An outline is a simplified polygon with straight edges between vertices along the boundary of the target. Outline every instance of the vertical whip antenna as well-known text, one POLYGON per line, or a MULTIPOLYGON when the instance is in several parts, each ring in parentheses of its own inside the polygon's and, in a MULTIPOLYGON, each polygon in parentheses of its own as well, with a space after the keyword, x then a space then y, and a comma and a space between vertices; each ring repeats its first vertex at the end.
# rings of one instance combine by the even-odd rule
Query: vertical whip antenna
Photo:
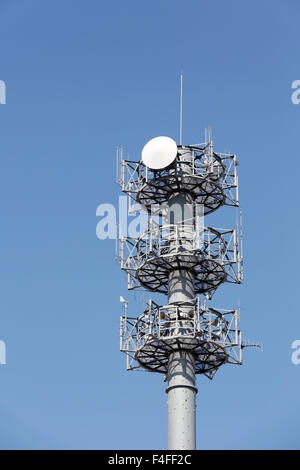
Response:
POLYGON ((182 110, 183 92, 183 72, 181 69, 180 78, 180 140, 180 145, 182 145, 182 110))

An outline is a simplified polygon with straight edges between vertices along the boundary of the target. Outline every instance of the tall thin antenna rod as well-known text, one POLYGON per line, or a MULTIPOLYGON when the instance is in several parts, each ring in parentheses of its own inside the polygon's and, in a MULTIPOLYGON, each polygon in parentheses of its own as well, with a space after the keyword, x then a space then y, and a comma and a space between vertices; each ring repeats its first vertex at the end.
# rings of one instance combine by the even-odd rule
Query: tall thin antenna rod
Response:
POLYGON ((183 88, 183 71, 181 71, 180 76, 180 145, 182 145, 182 106, 183 88))

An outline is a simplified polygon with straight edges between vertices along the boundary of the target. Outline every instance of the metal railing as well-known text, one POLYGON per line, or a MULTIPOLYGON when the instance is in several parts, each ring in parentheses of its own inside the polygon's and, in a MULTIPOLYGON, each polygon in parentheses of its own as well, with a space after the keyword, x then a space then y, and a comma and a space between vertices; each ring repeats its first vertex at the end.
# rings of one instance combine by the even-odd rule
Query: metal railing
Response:
POLYGON ((120 319, 120 350, 127 355, 127 368, 132 369, 140 367, 136 362, 136 354, 146 346, 153 342, 162 341, 168 345, 168 340, 181 340, 196 339, 198 343, 213 344, 218 346, 226 350, 227 358, 228 363, 242 364, 242 337, 239 328, 239 315, 237 310, 229 310, 209 308, 200 304, 200 299, 196 298, 193 305, 173 305, 159 306, 153 300, 149 301, 147 309, 138 318, 128 317, 127 314, 120 319))

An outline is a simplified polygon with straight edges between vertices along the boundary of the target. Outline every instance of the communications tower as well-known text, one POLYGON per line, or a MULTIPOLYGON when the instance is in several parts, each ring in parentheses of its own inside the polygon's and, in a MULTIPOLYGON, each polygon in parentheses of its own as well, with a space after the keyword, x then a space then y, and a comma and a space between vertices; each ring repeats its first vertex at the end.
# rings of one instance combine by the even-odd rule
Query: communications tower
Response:
POLYGON ((144 146, 140 161, 121 160, 120 184, 123 192, 149 215, 149 223, 144 233, 136 237, 121 237, 119 241, 119 258, 122 270, 127 273, 128 289, 140 289, 167 295, 168 299, 165 305, 159 305, 153 300, 149 301, 143 313, 138 318, 128 317, 127 302, 122 298, 126 313, 121 317, 120 334, 120 349, 127 354, 127 370, 142 368, 148 371, 164 374, 167 384, 168 406, 168 449, 196 449, 196 374, 203 374, 211 380, 219 367, 226 363, 242 364, 242 348, 249 345, 242 343, 242 335, 239 326, 239 311, 214 308, 208 304, 215 291, 223 283, 241 283, 243 276, 243 260, 239 239, 239 227, 225 229, 213 228, 208 225, 210 214, 224 206, 238 207, 238 187, 237 160, 235 155, 215 153, 209 132, 205 143, 197 145, 182 145, 167 137, 158 137, 151 140, 144 146))

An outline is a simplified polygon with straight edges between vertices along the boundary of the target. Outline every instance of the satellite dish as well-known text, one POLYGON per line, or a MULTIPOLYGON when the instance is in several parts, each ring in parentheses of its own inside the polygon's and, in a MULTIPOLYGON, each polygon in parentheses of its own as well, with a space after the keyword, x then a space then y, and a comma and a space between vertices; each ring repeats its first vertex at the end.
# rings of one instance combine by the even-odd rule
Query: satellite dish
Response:
POLYGON ((168 166, 173 162, 176 157, 177 153, 177 145, 175 141, 169 137, 164 136, 160 136, 152 139, 145 144, 142 151, 142 160, 145 165, 151 169, 160 169, 164 168, 168 166))

